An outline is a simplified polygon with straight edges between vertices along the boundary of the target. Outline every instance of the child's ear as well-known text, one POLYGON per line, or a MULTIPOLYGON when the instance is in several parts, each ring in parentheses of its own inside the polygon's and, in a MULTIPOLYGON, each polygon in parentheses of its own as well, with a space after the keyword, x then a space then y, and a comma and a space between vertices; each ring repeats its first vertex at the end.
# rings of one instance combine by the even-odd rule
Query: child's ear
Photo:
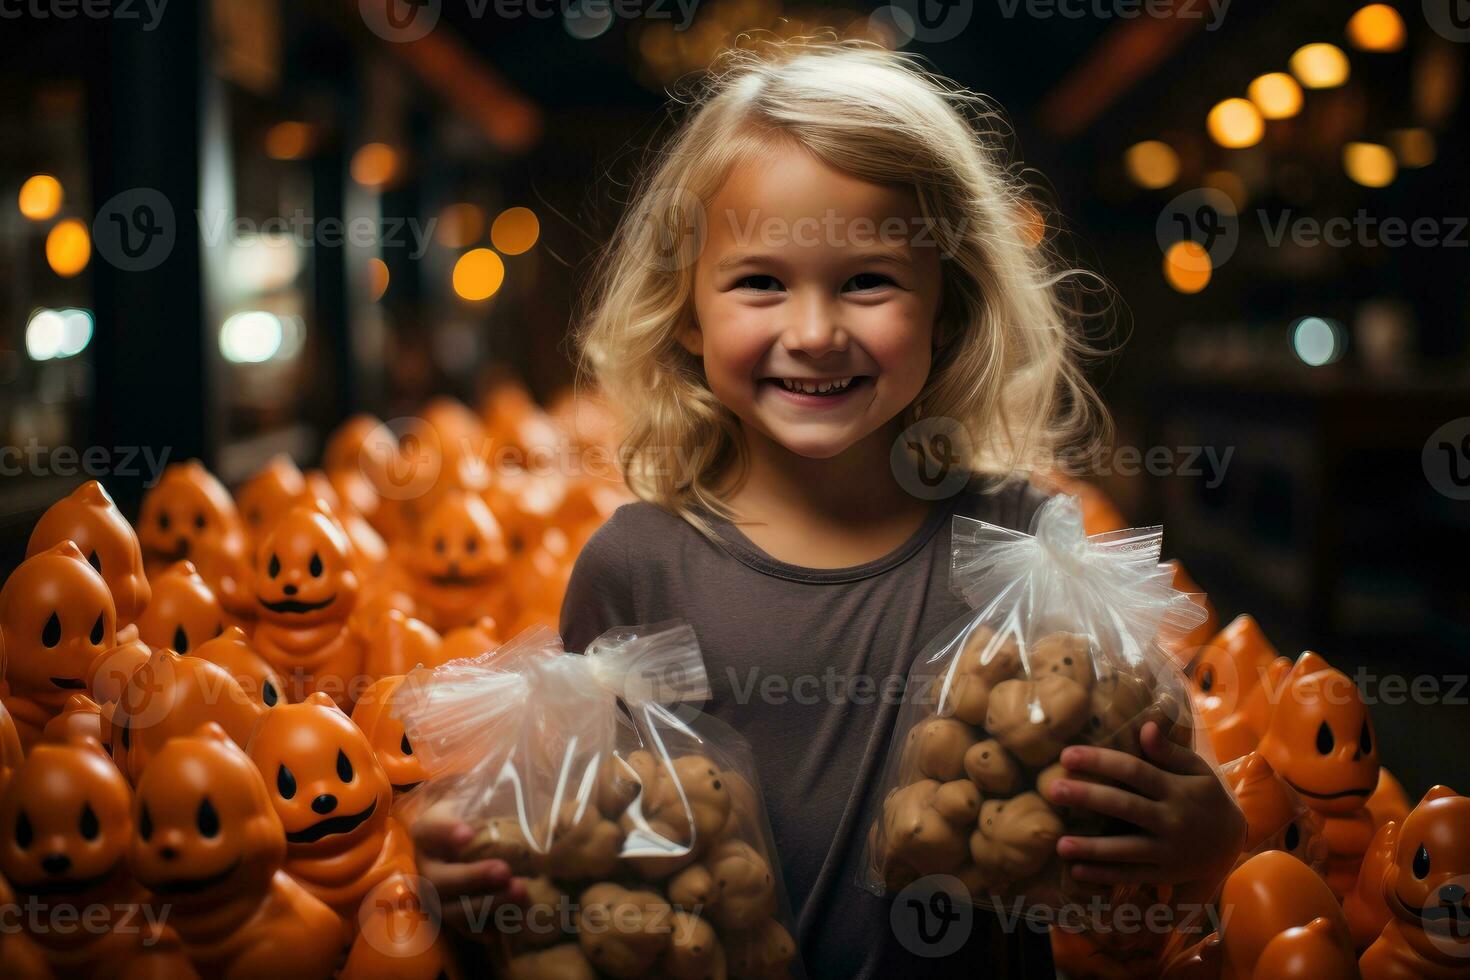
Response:
POLYGON ((696 357, 703 357, 703 341, 702 332, 697 323, 691 319, 678 329, 676 333, 676 340, 692 355, 696 357))

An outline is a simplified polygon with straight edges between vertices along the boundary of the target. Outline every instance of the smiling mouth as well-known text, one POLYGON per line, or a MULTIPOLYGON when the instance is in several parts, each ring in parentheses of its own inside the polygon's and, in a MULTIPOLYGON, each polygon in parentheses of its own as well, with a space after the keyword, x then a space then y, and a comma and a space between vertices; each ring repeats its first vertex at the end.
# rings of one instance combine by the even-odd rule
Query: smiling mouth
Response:
POLYGON ((1300 794, 1315 799, 1328 800, 1359 796, 1366 798, 1372 794, 1374 788, 1358 789, 1348 789, 1331 793, 1320 793, 1309 791, 1288 779, 1287 784, 1300 794))
POLYGON ((404 784, 392 784, 392 788, 394 792, 399 794, 408 792, 421 784, 422 780, 404 784))
POLYGON ((1456 905, 1445 902, 1436 906, 1418 907, 1409 903, 1395 892, 1394 897, 1402 908, 1409 914, 1423 922, 1444 922, 1450 927, 1449 932, 1457 938, 1470 938, 1470 912, 1464 905, 1456 905))
POLYGON ((12 879, 12 884, 16 890, 29 894, 42 895, 73 895, 87 892, 101 885, 111 877, 114 871, 110 870, 100 875, 77 879, 63 879, 49 878, 36 882, 23 882, 17 879, 12 879))
POLYGON ((468 576, 456 574, 446 574, 442 575, 430 575, 429 580, 437 586, 446 587, 476 586, 484 582, 484 576, 468 576))
POLYGON ((163 894, 193 894, 201 892, 222 883, 235 873, 241 862, 239 858, 228 867, 218 874, 203 877, 166 880, 149 886, 152 891, 163 894))
POLYGON ((319 610, 330 606, 337 596, 333 595, 322 601, 314 603, 310 603, 292 599, 269 602, 264 599, 259 599, 260 604, 272 612, 288 614, 300 614, 319 610))
POLYGON ((85 680, 77 678, 58 677, 52 676, 49 679, 54 686, 65 689, 78 690, 84 690, 87 686, 85 680))
POLYGON ((347 833, 353 830, 371 816, 376 807, 376 798, 367 808, 355 814, 332 817, 313 824, 302 830, 288 833, 287 840, 291 843, 311 843, 316 842, 327 836, 347 833))
POLYGON ((188 559, 190 550, 190 541, 185 538, 179 540, 176 546, 171 550, 157 548, 153 549, 159 559, 165 562, 175 562, 188 559))

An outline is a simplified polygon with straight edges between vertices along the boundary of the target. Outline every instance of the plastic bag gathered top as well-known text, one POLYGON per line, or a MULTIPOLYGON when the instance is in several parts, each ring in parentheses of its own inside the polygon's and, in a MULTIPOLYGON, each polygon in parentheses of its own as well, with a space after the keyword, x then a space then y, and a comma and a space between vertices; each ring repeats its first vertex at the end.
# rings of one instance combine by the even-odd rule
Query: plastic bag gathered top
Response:
POLYGON ((1162 528, 1131 529, 1086 537, 1077 499, 1058 495, 1042 505, 1028 534, 957 516, 953 527, 952 586, 974 610, 950 625, 920 653, 909 673, 909 696, 900 713, 883 775, 881 805, 871 825, 861 884, 876 892, 895 891, 929 875, 950 875, 974 903, 1045 919, 1071 903, 1110 893, 1071 880, 1055 852, 1061 835, 1121 832, 1102 817, 1084 810, 1057 810, 1042 795, 1049 781, 1063 776, 1059 755, 1068 744, 1099 745, 1141 755, 1140 732, 1150 719, 1175 741, 1194 746, 1194 723, 1181 672, 1159 645, 1160 638, 1188 631, 1201 622, 1202 610, 1172 586, 1172 570, 1159 567, 1162 528))
POLYGON ((409 674, 397 711, 429 777, 395 804, 406 823, 452 817, 475 828, 462 859, 501 858, 527 882, 528 908, 502 907, 482 929, 494 965, 517 977, 638 977, 647 975, 761 977, 800 975, 785 897, 749 749, 735 733, 696 709, 708 696, 707 678, 693 630, 684 623, 612 630, 591 643, 583 656, 567 655, 554 631, 530 630, 490 654, 409 674))

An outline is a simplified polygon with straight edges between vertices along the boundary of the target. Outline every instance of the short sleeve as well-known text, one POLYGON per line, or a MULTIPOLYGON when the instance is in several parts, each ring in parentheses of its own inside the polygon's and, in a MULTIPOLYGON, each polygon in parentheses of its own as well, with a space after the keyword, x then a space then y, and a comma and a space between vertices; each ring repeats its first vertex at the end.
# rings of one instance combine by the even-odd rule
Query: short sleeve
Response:
POLYGON ((613 627, 637 623, 632 580, 629 573, 627 521, 617 512, 590 538, 578 555, 563 601, 560 620, 560 631, 565 649, 581 652, 590 641, 613 627))

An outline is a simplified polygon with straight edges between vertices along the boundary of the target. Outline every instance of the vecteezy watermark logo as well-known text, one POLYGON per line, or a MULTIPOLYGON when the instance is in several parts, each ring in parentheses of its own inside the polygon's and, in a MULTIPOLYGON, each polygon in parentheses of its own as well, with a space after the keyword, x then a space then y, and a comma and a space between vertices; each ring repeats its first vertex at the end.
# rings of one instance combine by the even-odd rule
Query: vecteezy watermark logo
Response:
POLYGON ((1145 17, 1160 19, 1170 18, 1183 21, 1204 20, 1204 30, 1211 32, 1220 27, 1232 0, 996 0, 1004 18, 1014 19, 1019 11, 1029 18, 1042 20, 1056 18, 1076 20, 1087 18, 1098 20, 1127 20, 1145 17))
POLYGON ((157 28, 169 0, 0 0, 0 19, 8 20, 29 17, 39 20, 70 20, 80 16, 95 20, 112 19, 120 22, 142 21, 142 31, 150 32, 157 28))
POLYGON ((1431 435, 1423 447, 1421 460, 1426 478, 1438 492, 1451 499, 1470 500, 1470 417, 1460 417, 1444 424, 1431 435))
POLYGON ((418 875, 395 875, 381 882, 368 893, 359 905, 358 916, 360 934, 369 946, 385 956, 412 957, 426 953, 439 938, 442 919, 442 909, 437 891, 431 882, 418 875))
POLYGON ((968 889, 954 875, 936 874, 924 877, 906 887, 896 895, 890 909, 890 923, 895 936, 905 949, 920 957, 937 958, 952 955, 967 941, 973 928, 974 910, 968 889))
POLYGON ((140 187, 126 190, 112 197, 99 208, 93 223, 93 237, 97 251, 108 263, 123 271, 134 272, 151 270, 164 262, 174 247, 177 231, 174 210, 168 198, 154 188, 140 187))
POLYGON ((1238 244, 1239 228, 1235 207, 1227 195, 1213 188, 1200 188, 1179 194, 1167 204, 1156 221, 1156 236, 1161 252, 1167 254, 1172 246, 1182 241, 1195 241, 1209 256, 1211 267, 1218 268, 1232 256, 1238 244))
POLYGON ((891 22, 898 31, 912 39, 927 43, 941 43, 958 37, 970 23, 974 13, 974 0, 899 0, 894 5, 880 9, 874 16, 891 22))
MULTIPOLYGON (((1425 937, 1440 952, 1461 960, 1470 959, 1470 875, 1460 875, 1442 882, 1432 890, 1425 908, 1413 910, 1421 921, 1425 937)), ((1432 868, 1433 852, 1429 856, 1432 868)), ((1400 902, 1405 896, 1399 895, 1400 902)))
POLYGON ((373 33, 390 42, 406 43, 423 39, 437 24, 442 11, 442 0, 359 0, 359 10, 365 24, 373 33))
POLYGON ((649 237, 648 265, 659 271, 670 272, 691 267, 698 260, 707 240, 707 220, 703 203, 697 195, 683 188, 661 188, 649 195, 640 211, 632 218, 643 234, 649 237))
POLYGON ((423 419, 416 417, 404 417, 391 420, 375 428, 364 440, 359 452, 359 467, 381 497, 404 502, 421 497, 436 484, 442 468, 444 455, 442 442, 436 430, 423 419))
POLYGON ((965 426, 947 416, 922 419, 905 429, 894 442, 890 454, 890 465, 897 482, 910 494, 921 499, 934 500, 946 499, 959 492, 969 481, 968 461, 973 458, 972 442, 965 426))
POLYGON ((1447 40, 1463 43, 1470 42, 1470 0, 1423 0, 1422 5, 1425 18, 1432 29, 1447 40))

